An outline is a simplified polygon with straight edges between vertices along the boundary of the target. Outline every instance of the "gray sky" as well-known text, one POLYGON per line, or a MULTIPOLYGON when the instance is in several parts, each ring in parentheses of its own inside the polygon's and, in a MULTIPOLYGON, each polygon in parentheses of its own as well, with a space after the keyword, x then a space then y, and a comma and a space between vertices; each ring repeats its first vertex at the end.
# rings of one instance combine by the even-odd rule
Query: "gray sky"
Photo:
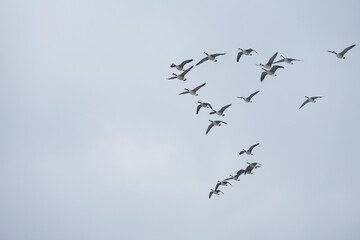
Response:
POLYGON ((360 191, 359 158, 360 46, 360 1, 354 1, 171 1, 89 1, 79 0, 49 1, 1 0, 0 5, 0 220, 0 238, 5 240, 22 239, 32 240, 53 239, 221 239, 237 238, 252 239, 358 239, 360 235, 360 191), (208 61, 194 68, 188 73, 186 82, 165 80, 175 71, 170 65, 192 57, 195 63, 205 56, 202 51, 210 53, 226 52, 216 63, 208 61), (268 76, 260 83, 261 69, 254 64, 265 63, 276 51, 286 56, 305 60, 278 70, 278 77, 268 76), (208 199, 208 194, 218 181, 246 166, 248 161, 263 163, 262 167, 230 186, 221 188, 225 194, 208 199), (216 108, 232 103, 224 117, 211 117, 205 108, 195 115, 197 101, 208 101, 216 108), (259 54, 241 57, 239 64, 235 59, 239 48, 254 48, 259 54), (344 60, 338 59, 326 50, 340 51, 353 44, 358 45, 348 52, 344 60), (199 92, 199 96, 177 95, 185 88, 192 88, 207 83, 199 92), (210 119, 220 119, 228 123, 205 134, 210 119), (261 90, 250 105, 235 97, 248 95, 257 90, 261 90), (238 155, 239 151, 258 142, 259 146, 254 149, 254 156, 238 155), (325 97, 298 109, 307 95, 325 97))

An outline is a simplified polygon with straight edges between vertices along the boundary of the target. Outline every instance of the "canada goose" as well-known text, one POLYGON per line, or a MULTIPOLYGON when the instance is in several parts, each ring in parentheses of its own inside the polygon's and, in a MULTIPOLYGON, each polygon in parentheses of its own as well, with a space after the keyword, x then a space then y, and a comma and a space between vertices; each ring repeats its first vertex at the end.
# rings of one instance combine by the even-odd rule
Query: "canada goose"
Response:
POLYGON ((337 52, 328 50, 328 52, 333 53, 340 59, 345 59, 344 55, 346 55, 344 54, 355 46, 357 45, 355 44, 353 45, 352 45, 344 49, 342 52, 338 53, 337 52))
POLYGON ((170 64, 172 65, 169 67, 174 68, 174 66, 177 70, 182 71, 185 65, 185 64, 189 63, 193 61, 193 59, 189 59, 182 62, 182 63, 178 65, 174 64, 170 64))
POLYGON ((251 94, 246 98, 242 97, 236 97, 242 99, 246 102, 249 103, 253 102, 251 101, 252 97, 253 97, 260 92, 259 90, 251 94))
POLYGON ((240 181, 239 177, 244 173, 245 173, 245 170, 244 169, 240 169, 236 174, 237 175, 232 176, 234 175, 230 175, 230 178, 223 179, 225 180, 228 181, 226 180, 231 180, 240 181))
POLYGON ((257 162, 252 163, 246 162, 249 164, 245 170, 244 175, 248 174, 252 174, 252 170, 262 166, 260 163, 255 163, 257 162))
POLYGON ((216 183, 216 188, 214 189, 217 189, 220 185, 223 186, 227 186, 228 184, 232 186, 232 184, 226 180, 221 180, 223 181, 218 181, 217 185, 216 183))
POLYGON ((207 55, 207 56, 200 60, 196 65, 196 66, 199 65, 204 62, 208 60, 210 60, 216 62, 218 61, 215 59, 216 57, 221 55, 225 55, 225 53, 209 54, 208 54, 205 52, 203 53, 207 55))
POLYGON ((314 102, 316 102, 315 99, 324 97, 322 96, 318 96, 310 97, 304 96, 308 99, 306 100, 305 100, 299 108, 300 109, 306 104, 310 102, 316 103, 314 102))
POLYGON ((246 49, 237 48, 241 51, 239 53, 238 51, 237 58, 237 62, 239 62, 240 58, 244 53, 244 55, 248 55, 252 56, 251 52, 253 52, 257 53, 256 51, 251 48, 244 50, 246 49))
POLYGON ((215 190, 211 189, 209 190, 211 190, 209 194, 209 200, 211 198, 212 194, 219 195, 220 193, 224 194, 223 193, 222 191, 217 189, 219 187, 218 183, 215 188, 215 190))
POLYGON ((207 83, 204 83, 202 84, 191 90, 190 90, 186 88, 185 87, 185 91, 179 94, 180 95, 187 94, 188 93, 192 95, 198 96, 198 94, 196 92, 207 83))
POLYGON ((207 108, 211 108, 212 110, 212 106, 208 103, 204 102, 197 102, 200 104, 197 106, 196 113, 197 115, 199 111, 202 107, 207 108))
POLYGON ((275 62, 272 63, 274 64, 284 62, 291 64, 293 64, 293 61, 304 61, 302 60, 290 58, 287 58, 282 55, 279 55, 284 59, 279 60, 275 62))
POLYGON ((185 70, 180 74, 178 75, 174 73, 171 74, 175 76, 168 78, 168 80, 171 80, 176 78, 180 80, 186 81, 187 79, 186 80, 185 76, 193 67, 192 65, 191 67, 186 70, 185 70))
POLYGON ((208 133, 211 129, 213 126, 221 126, 222 122, 223 124, 227 124, 226 122, 218 120, 215 121, 209 120, 211 123, 208 127, 206 133, 207 135, 208 133))
POLYGON ((242 149, 244 150, 240 151, 239 155, 244 154, 242 153, 246 153, 248 155, 253 155, 252 152, 253 148, 259 145, 259 143, 252 145, 248 150, 242 149))
POLYGON ((275 65, 269 70, 268 70, 264 68, 261 69, 265 71, 263 72, 262 72, 260 80, 261 80, 261 82, 263 81, 266 76, 267 75, 274 76, 278 76, 275 73, 278 68, 284 68, 284 67, 279 65, 275 65))
POLYGON ((265 65, 261 64, 257 64, 257 66, 261 66, 267 69, 270 69, 272 66, 273 62, 276 57, 278 53, 277 51, 269 60, 265 65))
POLYGON ((227 104, 229 105, 223 106, 219 111, 215 111, 217 110, 212 109, 213 111, 208 114, 216 114, 220 116, 224 116, 223 112, 229 107, 233 104, 227 104))

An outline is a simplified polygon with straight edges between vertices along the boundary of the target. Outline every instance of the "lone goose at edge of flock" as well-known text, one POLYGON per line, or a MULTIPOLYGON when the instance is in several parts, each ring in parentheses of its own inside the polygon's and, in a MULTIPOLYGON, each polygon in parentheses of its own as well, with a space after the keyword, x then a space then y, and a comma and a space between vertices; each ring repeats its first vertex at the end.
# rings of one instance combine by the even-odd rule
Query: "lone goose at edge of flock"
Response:
POLYGON ((211 105, 209 103, 203 102, 197 102, 199 103, 198 107, 197 105, 196 114, 198 114, 200 109, 203 107, 204 108, 208 108, 213 109, 211 105))
POLYGON ((284 68, 284 67, 279 65, 275 65, 269 70, 268 70, 264 68, 261 69, 265 71, 263 72, 262 73, 260 78, 261 82, 262 82, 266 76, 267 75, 274 76, 278 76, 275 73, 278 68, 284 68))
POLYGON ((226 122, 219 120, 214 121, 210 120, 208 120, 212 123, 208 126, 206 133, 207 135, 208 133, 211 129, 213 126, 221 126, 222 122, 223 124, 227 124, 226 122))
POLYGON ((252 103, 251 98, 252 100, 252 96, 253 97, 261 91, 259 90, 251 94, 246 98, 242 97, 236 97, 242 99, 246 102, 248 103, 252 103))
POLYGON ((253 174, 252 171, 254 169, 258 168, 262 166, 261 164, 256 162, 252 163, 246 162, 249 164, 245 170, 245 171, 244 175, 249 174, 253 174))
POLYGON ((195 96, 198 96, 197 91, 207 83, 204 83, 202 84, 191 90, 190 90, 186 88, 183 90, 186 90, 178 95, 188 94, 186 93, 188 93, 195 96))
POLYGON ((171 80, 176 78, 180 80, 184 81, 188 80, 185 78, 185 75, 194 67, 192 66, 186 70, 185 69, 182 73, 178 75, 179 74, 172 73, 173 76, 174 74, 174 76, 167 79, 167 80, 171 80))
POLYGON ((209 200, 211 198, 212 194, 219 195, 220 193, 224 194, 222 191, 217 189, 219 187, 218 183, 215 188, 215 190, 213 189, 209 189, 211 190, 209 194, 209 200))
POLYGON ((252 152, 253 148, 254 148, 260 144, 258 143, 253 145, 247 150, 243 149, 244 150, 240 151, 239 155, 243 155, 241 154, 246 153, 248 155, 253 155, 252 152))
POLYGON ((212 114, 210 115, 215 114, 216 114, 220 116, 224 116, 225 114, 223 113, 226 109, 232 105, 233 104, 229 104, 224 106, 218 111, 217 111, 213 109, 212 109, 213 111, 208 114, 212 114))
POLYGON ((355 44, 353 45, 352 45, 344 49, 342 52, 338 53, 337 52, 328 50, 328 52, 333 53, 337 56, 337 58, 341 59, 345 59, 344 54, 345 56, 345 53, 357 45, 355 44))
POLYGON ((203 53, 207 55, 207 56, 200 60, 196 65, 197 66, 206 61, 209 60, 216 62, 217 62, 217 61, 216 57, 221 55, 225 55, 227 53, 219 53, 213 54, 209 54, 205 52, 203 53))
POLYGON ((245 170, 244 169, 240 169, 236 174, 237 175, 232 176, 234 175, 230 175, 229 174, 230 178, 223 179, 225 180, 228 181, 226 180, 231 180, 240 181, 239 177, 244 173, 245 173, 245 170))
POLYGON ((257 65, 257 66, 261 66, 267 69, 270 69, 272 66, 273 62, 276 57, 278 53, 277 51, 269 60, 265 65, 261 64, 262 63, 258 64, 257 65))
POLYGON ((187 59, 189 60, 184 60, 183 62, 178 65, 174 64, 175 63, 171 64, 171 66, 169 67, 174 68, 174 66, 177 70, 182 71, 184 68, 185 64, 189 63, 193 61, 193 59, 187 59))
POLYGON ((305 100, 299 108, 300 109, 306 104, 310 102, 314 103, 317 101, 314 101, 318 98, 322 98, 324 96, 318 96, 310 97, 304 96, 308 99, 306 100, 305 100))
POLYGON ((303 60, 291 58, 287 58, 282 55, 280 55, 283 59, 273 62, 273 64, 284 62, 288 63, 289 64, 293 64, 293 61, 303 61, 303 60))
POLYGON ((239 52, 238 52, 236 61, 239 62, 240 58, 244 53, 244 55, 248 55, 252 56, 251 52, 254 52, 258 54, 255 50, 251 48, 247 49, 245 49, 237 48, 241 51, 239 52))

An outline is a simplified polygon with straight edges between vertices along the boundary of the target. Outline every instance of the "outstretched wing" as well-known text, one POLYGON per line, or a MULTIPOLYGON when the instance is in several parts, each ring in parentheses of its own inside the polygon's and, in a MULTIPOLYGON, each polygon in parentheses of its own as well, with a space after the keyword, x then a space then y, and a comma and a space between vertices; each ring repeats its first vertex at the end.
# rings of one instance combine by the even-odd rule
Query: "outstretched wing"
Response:
POLYGON ((343 55, 348 51, 357 45, 355 44, 353 45, 352 45, 344 49, 340 54, 343 55))
POLYGON ((250 153, 251 152, 253 148, 259 145, 259 143, 252 145, 249 149, 250 153))
POLYGON ((208 60, 208 57, 205 57, 199 61, 196 65, 197 66, 204 62, 208 60))
POLYGON ((244 169, 240 169, 237 173, 238 176, 242 175, 245 171, 244 169))
MULTIPOLYGON (((206 133, 207 135, 208 133, 214 125, 212 122, 208 127, 206 133)), ((216 190, 216 189, 215 188, 215 190, 216 190)))
POLYGON ((178 94, 179 95, 181 95, 189 93, 189 91, 187 90, 183 92, 178 94))
POLYGON ((251 100, 252 97, 256 95, 256 94, 260 92, 260 90, 259 90, 255 92, 250 95, 249 95, 248 99, 251 100))
POLYGON ((200 103, 197 107, 196 112, 197 115, 202 106, 200 103))
POLYGON ((278 53, 277 51, 269 60, 267 64, 268 65, 272 65, 274 60, 276 57, 278 53))
POLYGON ((283 59, 273 62, 273 64, 280 63, 285 61, 285 59, 283 59))
POLYGON ((313 99, 322 98, 324 96, 315 96, 313 97, 311 98, 313 99))
POLYGON ((284 67, 279 65, 276 65, 272 66, 272 67, 270 71, 274 72, 274 74, 276 70, 280 68, 284 68, 284 67))
POLYGON ((262 82, 267 74, 267 72, 265 71, 261 73, 260 81, 262 82))
POLYGON ((210 199, 213 193, 213 192, 212 190, 209 194, 209 199, 210 199))
POLYGON ((225 55, 227 53, 217 53, 215 54, 210 54, 214 57, 216 57, 221 55, 225 55))
POLYGON ((247 151, 243 150, 241 151, 240 151, 239 155, 241 155, 247 151))
POLYGON ((202 87, 207 83, 204 83, 200 85, 193 89, 194 92, 198 91, 201 87, 202 87))
POLYGON ((181 67, 185 67, 183 66, 188 63, 193 61, 193 59, 189 59, 184 61, 180 64, 181 67))
POLYGON ((310 101, 307 99, 307 100, 303 102, 303 104, 298 108, 300 109, 306 104, 310 101))
POLYGON ((227 105, 222 107, 219 111, 220 112, 224 112, 227 108, 231 106, 231 104, 229 104, 227 105))
POLYGON ((239 60, 243 53, 241 50, 239 53, 238 51, 237 58, 237 62, 239 62, 239 60))
POLYGON ((180 75, 184 76, 194 67, 192 66, 182 72, 180 75))

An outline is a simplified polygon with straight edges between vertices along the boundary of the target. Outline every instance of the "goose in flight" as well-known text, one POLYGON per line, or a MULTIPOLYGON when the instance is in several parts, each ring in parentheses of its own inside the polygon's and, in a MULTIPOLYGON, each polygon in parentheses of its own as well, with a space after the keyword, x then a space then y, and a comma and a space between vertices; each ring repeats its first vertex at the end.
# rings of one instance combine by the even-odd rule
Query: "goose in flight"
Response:
POLYGON ((174 68, 174 66, 177 70, 182 71, 184 68, 185 64, 189 63, 193 61, 193 59, 187 59, 189 60, 184 60, 183 62, 178 65, 174 64, 175 63, 171 64, 171 66, 169 67, 174 68))
POLYGON ((173 77, 168 78, 167 80, 171 80, 176 78, 180 80, 184 81, 188 80, 185 78, 185 76, 193 67, 192 65, 191 67, 186 70, 185 70, 180 74, 179 75, 174 73, 172 73, 173 77))
POLYGON ((213 109, 212 108, 213 111, 208 114, 216 114, 220 116, 224 116, 224 113, 223 113, 226 109, 232 105, 233 104, 229 104, 225 106, 224 106, 218 111, 217 111, 213 109))
POLYGON ((337 52, 328 50, 328 52, 333 53, 340 59, 345 59, 344 54, 345 56, 345 53, 357 45, 355 44, 353 45, 352 45, 344 49, 342 52, 338 53, 337 52))
POLYGON ((203 102, 197 102, 200 104, 197 106, 196 113, 197 115, 199 111, 202 107, 204 108, 208 108, 212 109, 212 107, 209 103, 203 102))
POLYGON ((253 97, 260 92, 259 90, 251 94, 246 98, 242 97, 236 97, 242 99, 246 102, 249 103, 253 102, 251 101, 252 97, 253 97))
POLYGON ((213 126, 221 126, 222 122, 223 124, 227 124, 226 122, 218 120, 215 121, 209 120, 211 123, 208 127, 206 133, 207 135, 208 133, 211 129, 213 126))
POLYGON ((191 90, 190 90, 186 88, 183 90, 186 90, 178 95, 188 94, 186 93, 188 93, 195 96, 198 96, 197 91, 207 83, 204 83, 202 84, 191 90))
POLYGON ((273 62, 273 64, 284 62, 288 63, 289 64, 293 64, 293 61, 303 61, 303 60, 291 58, 287 58, 282 55, 280 55, 283 59, 273 62))
POLYGON ((236 174, 237 175, 232 176, 234 175, 230 175, 230 178, 223 179, 226 180, 224 181, 231 180, 240 181, 239 177, 244 173, 245 173, 245 170, 244 169, 240 169, 236 174))
POLYGON ((196 65, 196 66, 199 65, 204 62, 208 60, 210 60, 216 62, 217 62, 217 61, 216 57, 221 55, 225 55, 225 53, 207 54, 209 53, 204 52, 205 55, 206 53, 206 57, 205 57, 199 61, 196 65))
POLYGON ((262 166, 260 163, 255 163, 257 162, 252 163, 246 162, 249 164, 245 170, 244 175, 248 174, 252 174, 252 170, 262 166))
POLYGON ((322 98, 324 96, 318 96, 310 97, 304 96, 308 99, 306 100, 305 100, 299 108, 300 109, 306 104, 310 102, 314 103, 317 101, 314 101, 318 98, 322 98))
POLYGON ((241 154, 246 153, 248 155, 253 155, 252 152, 253 148, 254 148, 260 144, 258 143, 253 145, 247 150, 243 149, 244 150, 240 151, 239 155, 243 155, 241 154))
POLYGON ((258 64, 257 65, 257 66, 261 66, 267 69, 270 69, 272 66, 273 62, 276 57, 278 53, 277 51, 269 60, 265 65, 261 64, 262 63, 258 64))
POLYGON ((264 68, 261 69, 265 71, 263 72, 262 73, 260 78, 261 82, 262 82, 266 76, 267 75, 274 76, 278 76, 275 73, 278 68, 284 68, 284 67, 279 65, 275 65, 269 70, 268 70, 264 68))
POLYGON ((214 189, 211 189, 210 193, 209 194, 209 200, 211 198, 212 194, 219 195, 221 192, 222 194, 224 193, 220 190, 218 190, 219 185, 217 184, 214 191, 214 189))
POLYGON ((253 52, 257 53, 254 49, 250 48, 249 49, 245 49, 237 48, 241 51, 239 52, 238 52, 236 61, 239 62, 240 58, 244 53, 244 55, 248 55, 252 56, 251 52, 253 52))
POLYGON ((223 186, 228 186, 228 184, 232 186, 232 184, 226 180, 221 180, 223 181, 218 181, 217 185, 216 183, 216 188, 214 189, 217 189, 220 185, 223 186))

